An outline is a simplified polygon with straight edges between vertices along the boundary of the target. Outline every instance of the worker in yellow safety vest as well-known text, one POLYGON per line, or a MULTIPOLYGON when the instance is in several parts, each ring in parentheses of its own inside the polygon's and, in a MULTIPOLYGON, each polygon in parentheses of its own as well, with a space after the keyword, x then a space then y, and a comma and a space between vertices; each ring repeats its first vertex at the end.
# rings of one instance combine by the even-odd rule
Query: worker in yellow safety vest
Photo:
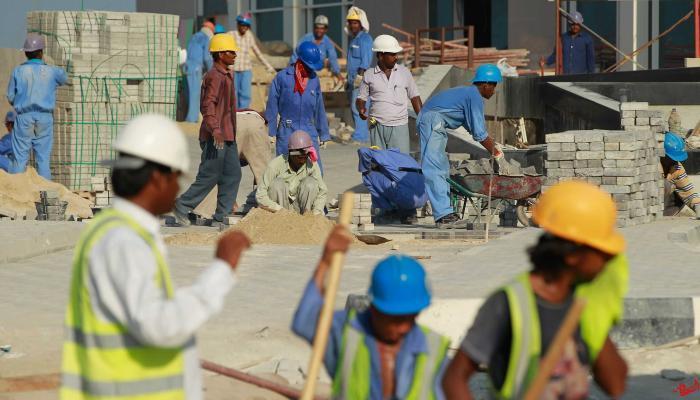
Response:
POLYGON ((216 251, 216 259, 200 275, 192 286, 174 289, 166 260, 164 241, 159 231, 160 223, 157 216, 172 210, 179 188, 178 179, 189 167, 189 156, 185 137, 174 122, 164 116, 142 115, 130 121, 116 139, 114 147, 118 157, 105 163, 113 168, 111 174, 115 198, 112 207, 100 212, 83 233, 75 250, 69 300, 66 314, 62 366, 61 399, 138 399, 143 400, 202 399, 202 381, 194 337, 195 332, 213 315, 221 310, 226 295, 235 283, 234 271, 242 253, 250 244, 248 238, 241 233, 226 234, 220 239, 216 251))
MULTIPOLYGON (((329 374, 333 378, 332 399, 400 399, 423 400, 443 399, 440 383, 447 361, 448 339, 417 323, 416 319, 419 313, 430 305, 431 297, 424 268, 413 258, 403 255, 392 255, 379 262, 372 273, 369 295, 371 303, 367 311, 336 311, 333 316, 329 339, 324 358, 324 364, 329 374)), ((291 330, 311 343, 314 339, 316 326, 323 303, 324 281, 329 267, 332 254, 338 251, 346 252, 351 240, 344 227, 337 226, 331 233, 326 243, 322 257, 312 278, 308 284, 295 314, 291 330)))
POLYGON ((586 304, 576 331, 568 340, 540 399, 586 399, 588 394, 589 370, 600 387, 615 399, 624 393, 627 365, 608 336, 610 328, 621 319, 623 297, 627 287, 628 272, 626 257, 622 254, 625 244, 622 235, 616 231, 616 207, 609 194, 588 183, 577 181, 567 181, 556 185, 544 192, 533 211, 533 219, 545 231, 528 251, 534 269, 521 275, 487 298, 447 370, 442 383, 448 399, 472 399, 467 382, 480 366, 486 366, 496 397, 507 399, 522 399, 537 373, 540 360, 546 353, 575 298, 579 296, 585 298, 586 304))

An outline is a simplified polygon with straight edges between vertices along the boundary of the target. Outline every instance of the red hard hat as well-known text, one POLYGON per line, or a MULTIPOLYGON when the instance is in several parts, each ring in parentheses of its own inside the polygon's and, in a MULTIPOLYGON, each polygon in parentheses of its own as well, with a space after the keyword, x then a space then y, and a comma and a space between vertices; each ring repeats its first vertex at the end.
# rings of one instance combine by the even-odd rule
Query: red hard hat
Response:
POLYGON ((293 132, 288 141, 288 150, 292 150, 305 149, 313 146, 312 140, 307 132, 300 130, 296 130, 298 131, 293 132))

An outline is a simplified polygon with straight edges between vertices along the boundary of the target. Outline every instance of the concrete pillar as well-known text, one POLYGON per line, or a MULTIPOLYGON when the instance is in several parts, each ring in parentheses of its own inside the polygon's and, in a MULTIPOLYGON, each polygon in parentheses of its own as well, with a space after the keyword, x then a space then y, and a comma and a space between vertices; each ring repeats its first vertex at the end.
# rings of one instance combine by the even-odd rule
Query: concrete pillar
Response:
MULTIPOLYGON (((617 2, 618 11, 617 16, 618 21, 617 26, 617 47, 627 55, 646 42, 649 38, 649 8, 645 6, 649 3, 636 0, 638 2, 637 11, 637 23, 635 24, 633 18, 634 2, 630 1, 617 2), (636 26, 636 34, 637 42, 635 48, 634 35, 633 26, 636 26)), ((649 64, 648 50, 637 56, 637 62, 647 68, 649 64)), ((633 62, 627 62, 618 70, 625 71, 629 71, 633 70, 633 62)), ((623 58, 620 54, 618 60, 623 58)))
MULTIPOLYGON (((649 17, 651 20, 651 26, 652 30, 651 35, 652 38, 658 36, 660 32, 659 29, 659 19, 660 17, 659 0, 651 0, 650 4, 651 8, 651 12, 649 17)), ((651 48, 651 66, 654 70, 659 68, 659 41, 656 41, 651 48)))

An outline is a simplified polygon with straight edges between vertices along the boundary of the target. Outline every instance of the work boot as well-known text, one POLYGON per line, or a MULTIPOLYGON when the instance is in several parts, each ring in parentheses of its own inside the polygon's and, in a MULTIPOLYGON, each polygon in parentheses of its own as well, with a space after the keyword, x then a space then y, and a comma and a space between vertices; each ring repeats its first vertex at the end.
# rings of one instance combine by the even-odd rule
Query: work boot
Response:
POLYGON ((191 222, 189 217, 189 213, 186 214, 179 211, 177 209, 174 209, 173 214, 175 218, 176 223, 180 226, 186 227, 191 225, 191 222))
POLYGON ((452 213, 443 217, 436 221, 437 228, 448 228, 446 229, 461 227, 464 223, 457 214, 452 213))

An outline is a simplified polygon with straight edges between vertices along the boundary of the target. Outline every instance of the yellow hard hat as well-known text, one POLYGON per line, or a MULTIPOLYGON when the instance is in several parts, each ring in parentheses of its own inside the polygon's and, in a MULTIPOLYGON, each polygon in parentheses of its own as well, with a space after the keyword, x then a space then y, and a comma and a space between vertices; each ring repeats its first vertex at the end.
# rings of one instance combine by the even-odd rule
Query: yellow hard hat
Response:
POLYGON ((210 42, 209 49, 210 53, 211 52, 232 51, 236 52, 240 50, 239 49, 236 42, 234 38, 231 34, 225 33, 221 33, 213 36, 210 42))
POLYGON ((354 8, 351 8, 348 13, 346 19, 347 20, 355 20, 360 21, 361 19, 359 12, 354 8))
POLYGON ((604 192, 594 185, 581 181, 572 180, 556 184, 542 194, 533 211, 533 219, 542 229, 558 237, 591 247, 612 255, 620 253, 625 249, 625 241, 623 237, 616 229, 616 206, 610 195, 604 192))

